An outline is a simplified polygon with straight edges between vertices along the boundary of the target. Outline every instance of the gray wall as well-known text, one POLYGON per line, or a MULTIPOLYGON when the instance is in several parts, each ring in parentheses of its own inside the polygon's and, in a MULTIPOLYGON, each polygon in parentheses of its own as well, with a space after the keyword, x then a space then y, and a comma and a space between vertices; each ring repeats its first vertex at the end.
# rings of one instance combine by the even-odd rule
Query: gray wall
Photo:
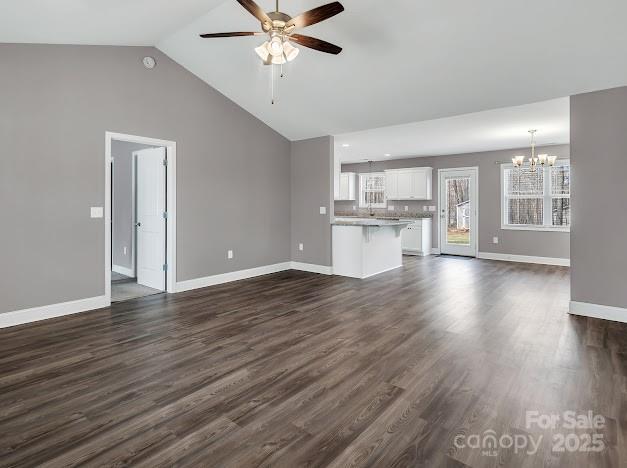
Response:
POLYGON ((627 87, 613 89, 571 97, 571 151, 573 191, 572 200, 571 257, 571 297, 573 301, 627 308, 627 182, 627 87))
POLYGON ((328 136, 313 139, 291 142, 291 257, 294 261, 326 266, 332 265, 330 216, 333 209, 333 138, 328 136), (325 215, 320 215, 320 209, 323 205, 328 210, 325 215), (304 251, 298 251, 299 243, 304 243, 304 251))
MULTIPOLYGON (((528 154, 529 148, 454 155, 391 160, 373 163, 373 172, 388 169, 410 167, 433 167, 433 200, 429 202, 401 201, 390 202, 398 209, 408 205, 411 211, 422 211, 423 205, 438 205, 438 169, 475 166, 479 166, 479 232, 478 247, 480 252, 563 258, 569 258, 570 241, 568 232, 550 232, 503 230, 501 224, 500 166, 495 162, 510 162, 512 157, 518 154, 528 154), (491 239, 495 236, 499 237, 499 244, 493 244, 491 239)), ((538 149, 539 151, 556 155, 560 158, 569 158, 569 145, 557 145, 538 149)), ((342 172, 368 172, 368 163, 342 165, 342 172)), ((358 202, 335 202, 335 209, 348 212, 358 202)), ((434 218, 433 229, 433 248, 437 247, 439 243, 436 218, 434 218)))
POLYGON ((4 268, 0 271, 0 312, 104 295, 104 219, 89 219, 90 206, 104 206, 105 130, 177 141, 177 242, 177 274, 180 281, 290 260, 290 142, 152 47, 71 46, 0 44, 0 140, 2 144, 2 169, 0 173, 0 205, 3 215, 0 250, 4 268), (155 56, 159 65, 153 70, 145 70, 140 61, 145 55, 155 56), (236 257, 229 262, 226 250, 233 249, 236 257))
POLYGON ((113 182, 112 187, 112 264, 130 269, 133 269, 133 238, 135 234, 134 224, 133 168, 133 152, 153 146, 114 140, 111 147, 112 155, 114 159, 112 178, 113 182), (126 254, 123 253, 126 246, 126 254))

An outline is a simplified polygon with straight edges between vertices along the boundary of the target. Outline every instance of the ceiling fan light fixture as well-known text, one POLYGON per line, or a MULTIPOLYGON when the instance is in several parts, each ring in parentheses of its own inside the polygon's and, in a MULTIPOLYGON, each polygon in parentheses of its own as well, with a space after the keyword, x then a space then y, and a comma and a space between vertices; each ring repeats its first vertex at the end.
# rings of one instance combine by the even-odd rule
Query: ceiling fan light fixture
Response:
POLYGON ((283 56, 284 50, 284 46, 283 41, 280 36, 273 36, 269 43, 267 47, 269 54, 275 57, 279 57, 283 56))
POLYGON ((287 62, 282 54, 281 56, 271 57, 271 63, 274 65, 282 65, 286 63, 287 62))
POLYGON ((300 50, 292 45, 289 41, 285 41, 283 45, 284 55, 288 62, 290 62, 294 60, 298 55, 300 51, 300 50))
POLYGON ((270 55, 269 48, 269 44, 267 41, 258 47, 254 50, 264 63, 267 63, 269 59, 270 55))

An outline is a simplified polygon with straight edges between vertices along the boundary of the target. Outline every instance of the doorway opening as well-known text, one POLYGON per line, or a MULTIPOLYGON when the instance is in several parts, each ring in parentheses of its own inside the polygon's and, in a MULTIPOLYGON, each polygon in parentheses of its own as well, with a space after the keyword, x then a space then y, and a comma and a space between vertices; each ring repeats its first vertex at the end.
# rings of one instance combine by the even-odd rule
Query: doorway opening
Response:
POLYGON ((478 187, 478 168, 471 168, 443 169, 439 170, 439 204, 440 210, 439 231, 440 253, 445 254, 472 257, 476 257, 477 253, 478 225, 478 205, 477 201, 478 187))
POLYGON ((106 169, 105 192, 105 294, 108 304, 164 292, 175 292, 176 278, 176 228, 175 176, 176 162, 176 143, 171 141, 107 132, 106 139, 105 165, 106 169))

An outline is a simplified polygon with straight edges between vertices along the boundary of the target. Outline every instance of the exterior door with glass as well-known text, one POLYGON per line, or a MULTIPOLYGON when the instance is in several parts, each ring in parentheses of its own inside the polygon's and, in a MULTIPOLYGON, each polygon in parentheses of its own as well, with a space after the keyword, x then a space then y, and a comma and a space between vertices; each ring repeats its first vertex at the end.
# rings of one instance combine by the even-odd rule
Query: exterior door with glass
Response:
POLYGON ((478 168, 464 168, 462 169, 439 169, 439 178, 440 250, 441 254, 445 254, 476 257, 478 233, 477 225, 478 168))

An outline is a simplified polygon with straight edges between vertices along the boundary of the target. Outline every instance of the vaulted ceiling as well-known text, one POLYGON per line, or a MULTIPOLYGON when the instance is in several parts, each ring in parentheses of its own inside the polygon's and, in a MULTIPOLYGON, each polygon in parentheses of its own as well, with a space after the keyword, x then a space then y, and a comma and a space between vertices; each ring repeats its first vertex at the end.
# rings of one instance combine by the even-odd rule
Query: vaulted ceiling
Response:
MULTIPOLYGON (((524 104, 627 84, 627 30, 624 26, 627 4, 624 0, 504 0, 386 0, 341 0, 347 10, 334 18, 306 29, 307 34, 341 45, 345 50, 337 57, 302 48, 300 56, 286 68, 287 76, 277 83, 278 102, 270 104, 270 69, 261 65, 253 50, 263 39, 256 37, 202 40, 198 33, 260 29, 258 22, 233 0, 3 0, 0 4, 0 42, 25 42, 134 45, 153 45, 282 134, 293 140, 329 134, 333 135, 524 104)), ((280 9, 293 15, 331 0, 282 0, 280 9)), ((266 11, 274 10, 274 0, 257 0, 266 11)))

